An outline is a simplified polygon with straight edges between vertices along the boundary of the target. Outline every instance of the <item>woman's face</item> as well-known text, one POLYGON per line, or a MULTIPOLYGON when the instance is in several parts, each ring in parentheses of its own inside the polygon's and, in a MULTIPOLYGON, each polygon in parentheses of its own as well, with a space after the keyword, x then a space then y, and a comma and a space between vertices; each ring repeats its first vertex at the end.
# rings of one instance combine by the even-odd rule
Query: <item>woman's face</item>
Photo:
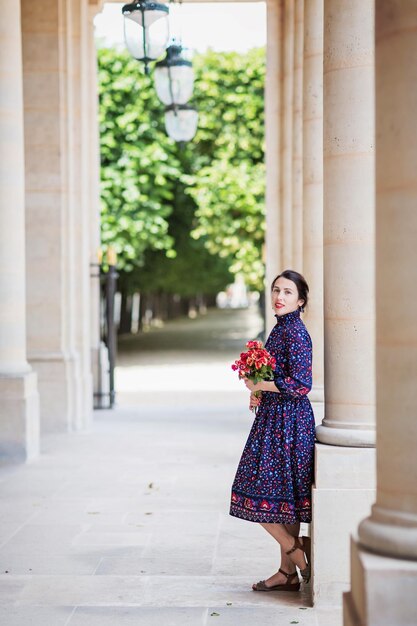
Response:
POLYGON ((283 277, 280 277, 275 281, 271 296, 273 310, 276 315, 281 316, 293 312, 303 305, 303 300, 299 300, 297 285, 292 281, 283 277))

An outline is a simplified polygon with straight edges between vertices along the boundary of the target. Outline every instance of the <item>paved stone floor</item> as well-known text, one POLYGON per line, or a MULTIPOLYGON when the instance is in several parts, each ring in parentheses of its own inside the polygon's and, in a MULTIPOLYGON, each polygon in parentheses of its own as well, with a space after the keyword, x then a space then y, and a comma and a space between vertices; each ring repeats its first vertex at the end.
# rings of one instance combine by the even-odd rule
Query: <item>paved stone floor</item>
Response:
POLYGON ((117 373, 118 403, 116 410, 96 412, 89 432, 45 436, 41 458, 28 465, 0 469, 0 624, 7 626, 194 626, 206 625, 243 626, 341 626, 340 611, 333 609, 319 611, 311 607, 308 587, 298 594, 255 594, 250 584, 276 571, 278 551, 272 539, 259 526, 228 517, 229 488, 252 418, 247 408, 247 394, 229 367, 247 339, 255 337, 260 329, 255 311, 212 311, 204 318, 176 321, 132 340, 122 340, 117 373))

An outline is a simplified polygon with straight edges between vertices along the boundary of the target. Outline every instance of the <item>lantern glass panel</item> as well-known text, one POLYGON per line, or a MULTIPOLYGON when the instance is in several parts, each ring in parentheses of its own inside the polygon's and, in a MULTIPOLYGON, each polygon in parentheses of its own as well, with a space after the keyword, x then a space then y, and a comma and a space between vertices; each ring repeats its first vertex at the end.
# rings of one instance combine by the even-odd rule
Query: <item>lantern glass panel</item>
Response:
MULTIPOLYGON (((141 15, 139 11, 126 17, 124 21, 124 29, 126 46, 133 57, 139 60, 146 58, 151 59, 157 59, 164 53, 169 38, 168 21, 166 18, 167 13, 158 12, 163 19, 152 20, 151 16, 149 19, 149 24, 143 28, 138 21, 133 19, 132 16, 141 15)), ((150 11, 145 11, 145 25, 148 21, 148 14, 154 13, 150 11)))
POLYGON ((194 83, 194 71, 192 67, 188 65, 169 66, 155 67, 155 86, 157 94, 162 103, 166 105, 177 104, 184 104, 188 102, 192 96, 194 83))
POLYGON ((196 133, 198 120, 198 114, 196 110, 191 108, 179 109, 176 111, 171 110, 165 112, 165 123, 167 134, 173 139, 178 142, 183 142, 190 141, 196 133))

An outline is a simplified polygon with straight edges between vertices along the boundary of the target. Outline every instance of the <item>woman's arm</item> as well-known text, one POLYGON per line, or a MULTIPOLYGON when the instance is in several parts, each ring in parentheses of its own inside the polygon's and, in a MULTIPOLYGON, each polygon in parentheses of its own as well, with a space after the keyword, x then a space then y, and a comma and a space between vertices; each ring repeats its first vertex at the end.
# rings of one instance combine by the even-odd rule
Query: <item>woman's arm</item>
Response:
POLYGON ((287 365, 284 372, 281 366, 277 363, 273 381, 263 381, 255 383, 247 379, 244 381, 246 386, 252 393, 263 391, 287 394, 299 398, 305 395, 310 391, 312 384, 312 348, 311 339, 306 328, 302 329, 294 329, 289 332, 285 340, 286 353, 286 359, 287 365))
POLYGON ((312 348, 311 339, 306 328, 298 329, 291 329, 286 338, 285 344, 287 355, 287 364, 285 373, 281 368, 277 367, 274 378, 274 383, 281 393, 285 393, 298 398, 304 396, 310 391, 312 384, 312 348))

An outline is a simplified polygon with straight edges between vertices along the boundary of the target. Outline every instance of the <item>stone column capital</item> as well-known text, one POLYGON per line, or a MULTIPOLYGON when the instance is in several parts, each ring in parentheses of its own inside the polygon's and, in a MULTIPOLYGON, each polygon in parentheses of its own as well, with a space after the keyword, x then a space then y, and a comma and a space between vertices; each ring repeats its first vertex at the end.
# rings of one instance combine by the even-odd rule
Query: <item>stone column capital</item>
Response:
POLYGON ((97 12, 100 12, 102 9, 104 5, 105 0, 88 0, 88 3, 90 7, 97 9, 97 12))
POLYGON ((89 20, 93 20, 96 15, 102 12, 104 6, 105 0, 88 0, 88 8, 89 20))

